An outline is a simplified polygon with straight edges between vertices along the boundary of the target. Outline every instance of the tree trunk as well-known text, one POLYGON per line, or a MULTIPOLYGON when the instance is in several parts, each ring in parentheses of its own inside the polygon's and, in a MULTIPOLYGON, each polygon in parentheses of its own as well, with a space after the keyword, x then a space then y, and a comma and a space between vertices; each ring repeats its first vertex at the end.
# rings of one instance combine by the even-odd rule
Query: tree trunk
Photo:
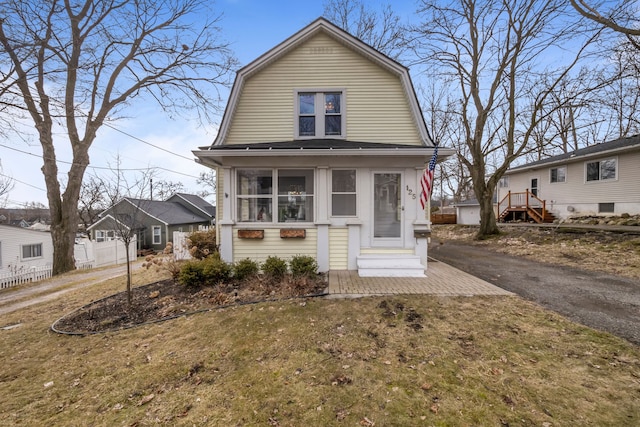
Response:
POLYGON ((500 231, 497 225, 493 204, 493 191, 486 190, 478 199, 480 206, 480 225, 478 233, 476 237, 480 239, 490 236, 499 234, 500 231))
POLYGON ((132 282, 131 270, 130 259, 130 244, 131 240, 122 240, 125 245, 125 249, 127 269, 127 280, 126 284, 127 294, 127 298, 128 306, 131 307, 132 303, 132 292, 131 288, 132 282))
MULTIPOLYGON (((69 224, 69 216, 65 215, 63 211, 55 212, 51 208, 51 234, 53 245, 53 269, 52 274, 55 275, 61 274, 75 269, 74 250, 76 227, 72 227, 73 224, 69 224)), ((59 207, 63 206, 58 204, 59 207)))

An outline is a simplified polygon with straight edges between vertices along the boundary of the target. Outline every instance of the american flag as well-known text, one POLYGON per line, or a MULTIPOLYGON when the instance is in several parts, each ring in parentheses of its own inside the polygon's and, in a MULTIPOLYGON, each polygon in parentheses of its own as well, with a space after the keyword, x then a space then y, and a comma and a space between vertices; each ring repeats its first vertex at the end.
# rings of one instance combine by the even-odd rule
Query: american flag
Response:
POLYGON ((421 188, 420 201, 422 209, 424 210, 431 193, 434 175, 434 170, 437 162, 438 150, 438 146, 436 145, 433 155, 421 179, 421 188))

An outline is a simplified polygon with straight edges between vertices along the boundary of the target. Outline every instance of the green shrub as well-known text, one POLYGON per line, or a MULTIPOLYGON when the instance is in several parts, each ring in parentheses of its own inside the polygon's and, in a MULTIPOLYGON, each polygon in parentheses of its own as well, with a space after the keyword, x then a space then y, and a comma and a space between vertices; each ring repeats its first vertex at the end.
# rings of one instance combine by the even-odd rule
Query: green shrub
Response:
POLYGON ((236 262, 233 267, 234 278, 238 280, 243 280, 251 277, 257 275, 259 268, 258 263, 248 258, 236 262))
POLYGON ((204 282, 204 278, 203 265, 202 261, 196 260, 191 260, 186 262, 182 265, 178 274, 178 282, 185 286, 194 287, 201 286, 204 282))
POLYGON ((205 284, 215 285, 228 280, 231 275, 231 266, 225 262, 221 260, 219 254, 217 254, 212 256, 208 257, 201 261, 203 265, 203 276, 205 284))
POLYGON ((218 252, 218 247, 216 244, 216 233, 215 229, 211 229, 208 231, 199 231, 191 233, 188 238, 187 242, 191 256, 197 259, 203 259, 213 254, 218 252))
POLYGON ((282 279, 287 272, 287 263, 282 259, 276 256, 269 256, 262 265, 262 269, 263 273, 273 279, 282 279))
POLYGON ((295 255, 290 261, 290 269, 293 276, 295 277, 312 276, 317 274, 318 266, 316 261, 313 257, 309 256, 301 255, 295 255))

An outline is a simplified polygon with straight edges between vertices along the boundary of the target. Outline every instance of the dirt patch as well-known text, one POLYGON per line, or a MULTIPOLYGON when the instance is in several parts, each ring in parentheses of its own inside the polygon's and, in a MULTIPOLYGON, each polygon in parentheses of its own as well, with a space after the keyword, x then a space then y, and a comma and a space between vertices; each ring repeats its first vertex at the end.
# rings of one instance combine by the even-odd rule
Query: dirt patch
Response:
POLYGON ((56 332, 82 335, 123 329, 142 324, 156 322, 224 306, 245 304, 270 300, 280 300, 298 297, 319 295, 325 291, 326 283, 323 276, 307 278, 289 278, 276 282, 263 278, 257 278, 239 283, 222 284, 212 287, 188 287, 167 279, 132 289, 132 303, 128 303, 126 291, 93 302, 59 319, 51 328, 56 332))
POLYGON ((448 241, 457 241, 476 246, 481 246, 493 251, 543 262, 611 274, 629 278, 640 279, 640 234, 601 230, 573 228, 544 228, 521 226, 506 226, 502 228, 502 234, 485 240, 475 240, 478 227, 454 225, 455 226, 434 226, 432 247, 444 244, 448 241))

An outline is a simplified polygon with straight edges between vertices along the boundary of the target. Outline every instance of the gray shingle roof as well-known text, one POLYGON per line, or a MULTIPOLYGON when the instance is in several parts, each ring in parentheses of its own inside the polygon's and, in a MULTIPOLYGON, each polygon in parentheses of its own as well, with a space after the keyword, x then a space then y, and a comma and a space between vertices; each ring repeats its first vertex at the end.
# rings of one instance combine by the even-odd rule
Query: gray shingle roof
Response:
POLYGON ((178 224, 185 224, 206 222, 210 220, 202 216, 196 215, 177 202, 158 201, 130 198, 125 198, 130 202, 149 215, 156 218, 169 225, 178 224))
POLYGON ((511 168, 508 172, 521 170, 541 165, 561 162, 565 160, 572 160, 587 156, 591 156, 606 152, 617 151, 625 151, 629 150, 640 149, 640 134, 635 135, 593 145, 571 152, 565 153, 515 167, 511 168))
POLYGON ((244 144, 235 144, 215 146, 208 147, 209 150, 217 151, 246 150, 253 150, 304 149, 376 149, 414 149, 426 146, 421 146, 402 144, 376 143, 351 141, 338 139, 306 139, 304 140, 298 140, 275 142, 268 142, 244 144))
POLYGON ((175 193, 174 195, 182 198, 199 209, 207 213, 212 217, 216 217, 216 207, 212 205, 205 200, 201 197, 197 195, 190 194, 184 193, 175 193))

